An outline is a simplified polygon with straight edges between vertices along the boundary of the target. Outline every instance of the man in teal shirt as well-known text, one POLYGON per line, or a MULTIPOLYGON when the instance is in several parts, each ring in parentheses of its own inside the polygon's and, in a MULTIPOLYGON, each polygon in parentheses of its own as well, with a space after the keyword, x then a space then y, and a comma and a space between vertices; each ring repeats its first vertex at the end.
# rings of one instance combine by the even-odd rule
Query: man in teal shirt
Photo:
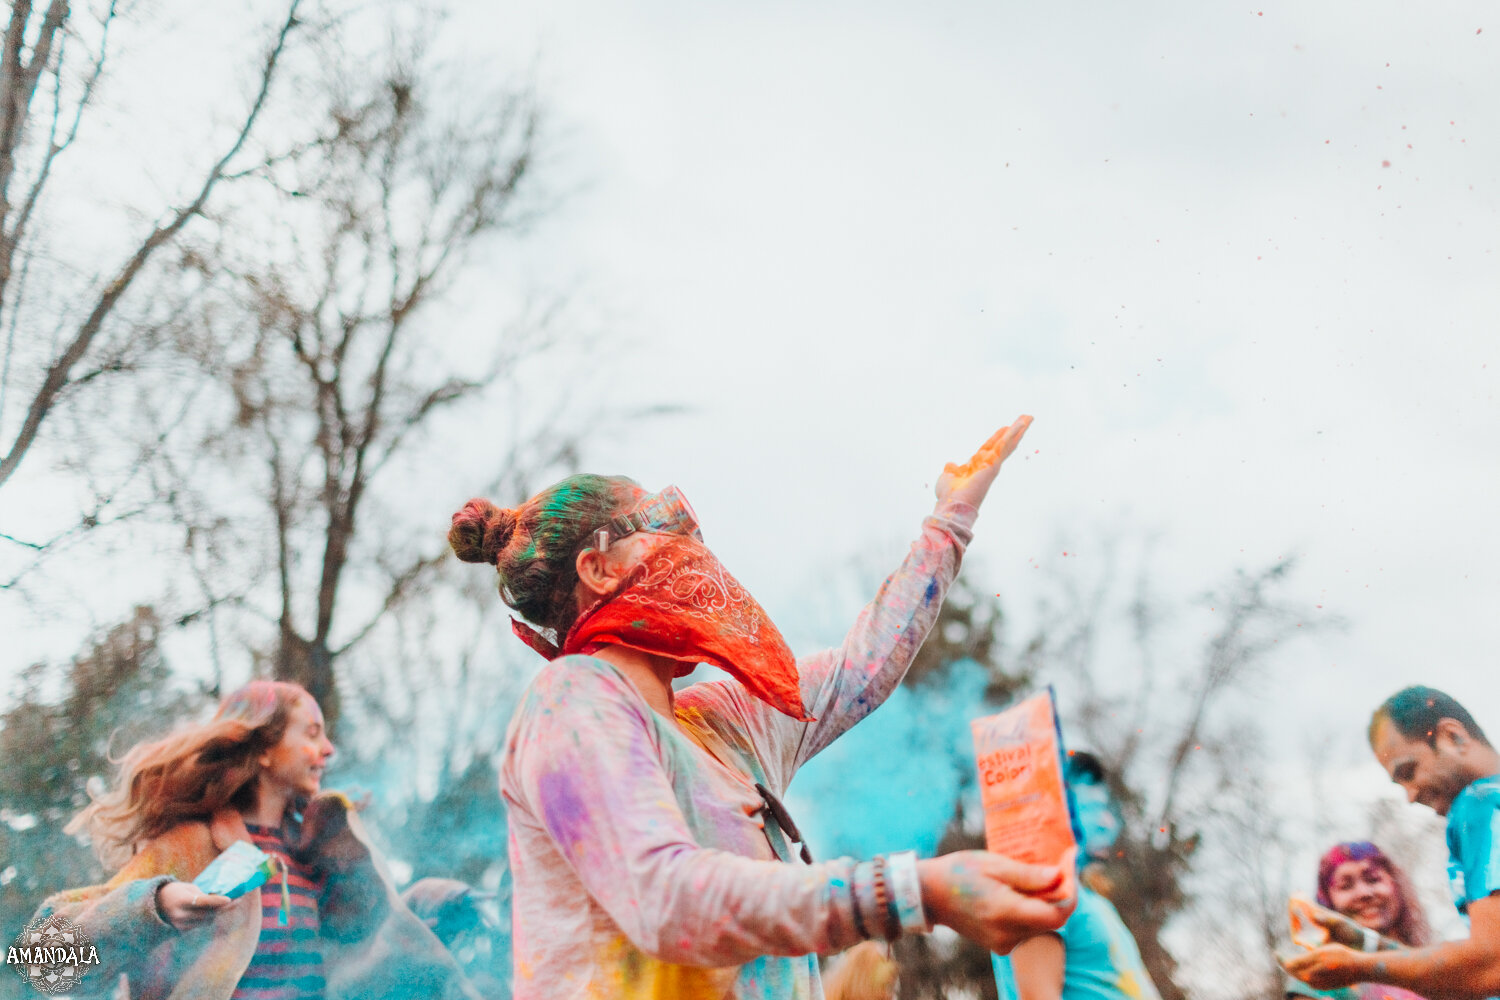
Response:
MULTIPOLYGON (((1079 882, 1076 910, 1059 931, 1028 939, 1016 947, 1007 958, 992 956, 1001 1000, 1159 1000, 1159 995, 1144 967, 1137 945, 1110 900, 1079 882)), ((1068 755, 1064 774, 1076 808, 1082 840, 1080 859, 1097 861, 1107 859, 1120 831, 1121 826, 1100 762, 1092 754, 1077 752, 1068 755)))
POLYGON ((1286 962, 1287 971, 1316 987, 1327 988, 1372 982, 1404 987, 1435 1000, 1482 1000, 1500 995, 1500 756, 1464 707, 1443 692, 1416 685, 1396 693, 1375 711, 1369 730, 1370 747, 1393 781, 1402 786, 1410 799, 1448 818, 1449 880, 1454 902, 1470 926, 1468 938, 1400 952, 1357 952, 1339 945, 1324 946, 1286 962))

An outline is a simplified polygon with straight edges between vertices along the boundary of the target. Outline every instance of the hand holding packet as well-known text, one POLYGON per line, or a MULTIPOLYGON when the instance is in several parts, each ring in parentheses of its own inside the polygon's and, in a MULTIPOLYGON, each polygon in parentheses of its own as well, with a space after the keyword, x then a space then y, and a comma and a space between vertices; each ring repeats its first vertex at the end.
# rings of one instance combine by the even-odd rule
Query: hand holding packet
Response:
POLYGON ((1076 843, 1068 795, 1063 775, 1063 749, 1053 693, 1050 687, 996 714, 971 721, 984 813, 987 850, 1027 863, 1057 865, 1076 843))
POLYGON ((1367 952, 1403 949, 1403 945, 1359 924, 1350 918, 1321 906, 1303 896, 1294 894, 1287 903, 1292 942, 1310 950, 1332 943, 1367 952))
POLYGON ((193 880, 193 884, 206 894, 216 894, 235 899, 268 882, 275 869, 276 860, 246 841, 236 841, 215 859, 193 880))

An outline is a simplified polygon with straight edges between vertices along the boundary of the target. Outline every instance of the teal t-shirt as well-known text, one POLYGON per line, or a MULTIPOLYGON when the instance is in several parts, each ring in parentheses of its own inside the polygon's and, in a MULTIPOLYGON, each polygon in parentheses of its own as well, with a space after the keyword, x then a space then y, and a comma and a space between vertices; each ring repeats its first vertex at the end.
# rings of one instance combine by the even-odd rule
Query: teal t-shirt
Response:
POLYGON ((1449 885, 1455 905, 1466 916, 1470 904, 1500 891, 1500 774, 1473 781, 1456 796, 1449 810, 1446 836, 1450 855, 1448 866, 1449 885))
MULTIPOLYGON (((1065 947, 1065 965, 1062 1000, 1160 1000, 1159 995, 1144 967, 1137 945, 1112 904, 1102 896, 1080 885, 1077 908, 1059 933, 1065 947)), ((1000 1000, 1019 1000, 1008 958, 992 956, 1000 1000)))

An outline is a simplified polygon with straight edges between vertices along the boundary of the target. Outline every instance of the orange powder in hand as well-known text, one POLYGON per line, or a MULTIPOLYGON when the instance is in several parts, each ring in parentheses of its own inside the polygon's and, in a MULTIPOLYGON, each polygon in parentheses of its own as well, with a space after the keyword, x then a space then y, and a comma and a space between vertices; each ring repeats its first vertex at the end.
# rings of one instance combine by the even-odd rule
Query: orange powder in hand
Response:
POLYGON ((1027 863, 1058 864, 1075 842, 1062 769, 1062 748, 1053 695, 1050 687, 995 715, 975 719, 971 724, 975 745, 988 850, 1027 863))

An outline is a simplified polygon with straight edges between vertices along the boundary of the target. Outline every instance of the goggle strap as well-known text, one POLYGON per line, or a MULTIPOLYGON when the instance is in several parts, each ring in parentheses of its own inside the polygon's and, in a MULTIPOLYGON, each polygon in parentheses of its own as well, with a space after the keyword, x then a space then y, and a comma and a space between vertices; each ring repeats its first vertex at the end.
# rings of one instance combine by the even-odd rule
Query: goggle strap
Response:
POLYGON ((690 512, 683 509, 687 502, 675 488, 669 488, 647 505, 632 512, 614 517, 605 525, 595 530, 593 537, 596 548, 603 551, 614 541, 638 531, 679 531, 686 525, 692 525, 692 535, 701 541, 702 534, 690 512))

